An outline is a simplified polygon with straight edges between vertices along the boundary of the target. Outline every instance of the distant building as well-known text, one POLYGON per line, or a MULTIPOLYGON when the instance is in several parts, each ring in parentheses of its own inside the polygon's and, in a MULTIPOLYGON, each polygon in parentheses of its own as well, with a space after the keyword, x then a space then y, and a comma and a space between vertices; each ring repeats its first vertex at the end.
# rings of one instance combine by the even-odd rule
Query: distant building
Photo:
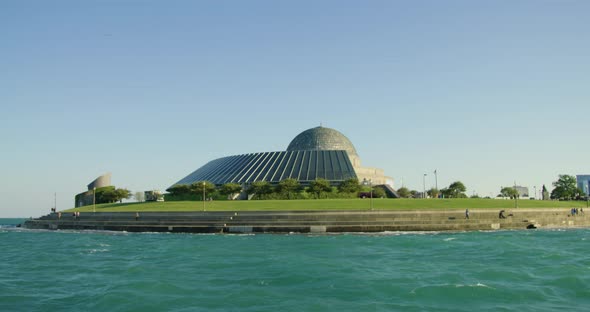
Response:
MULTIPOLYGON (((528 187, 520 186, 515 186, 509 186, 505 188, 511 188, 516 190, 519 198, 529 198, 529 191, 528 187)), ((507 198, 502 195, 505 195, 501 193, 496 196, 499 198, 507 198)), ((503 185, 502 187, 501 185, 501 189, 504 189, 503 185)))
POLYGON ((580 188, 588 197, 590 194, 590 175, 576 175, 577 184, 578 188, 580 188))
POLYGON ((542 190, 542 200, 550 200, 550 195, 545 185, 543 185, 542 190))
POLYGON ((88 190, 90 191, 94 189, 95 188, 100 188, 104 187, 111 186, 111 180, 112 174, 109 172, 102 175, 100 176, 93 181, 89 184, 87 186, 88 190))
POLYGON ((150 191, 146 191, 144 192, 145 196, 145 201, 164 201, 164 195, 158 190, 154 190, 150 191))
POLYGON ((520 186, 514 186, 519 195, 519 197, 523 197, 528 198, 529 196, 529 191, 528 187, 520 186))
POLYGON ((87 185, 88 190, 84 192, 80 193, 75 196, 75 208, 89 205, 93 205, 95 203, 94 190, 96 189, 109 187, 114 189, 114 186, 111 186, 111 173, 107 173, 100 176, 93 181, 87 185))
POLYGON ((288 178, 296 179, 304 186, 319 178, 327 179, 333 187, 348 179, 356 178, 360 181, 367 180, 374 186, 392 183, 393 179, 384 175, 383 169, 361 166, 361 162, 355 148, 350 140, 337 130, 320 126, 306 130, 297 135, 289 144, 286 151, 264 152, 229 156, 216 159, 211 161, 175 183, 175 185, 188 185, 201 181, 208 181, 218 186, 228 183, 236 183, 244 186, 257 181, 266 181, 274 185, 288 178))

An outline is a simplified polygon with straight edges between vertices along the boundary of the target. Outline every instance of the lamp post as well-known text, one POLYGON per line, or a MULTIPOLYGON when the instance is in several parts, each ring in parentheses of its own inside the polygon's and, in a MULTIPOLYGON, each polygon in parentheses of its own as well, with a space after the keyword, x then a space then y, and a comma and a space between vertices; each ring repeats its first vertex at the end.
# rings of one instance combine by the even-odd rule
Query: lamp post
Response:
POLYGON ((373 192, 372 183, 372 179, 369 179, 370 191, 370 210, 373 210, 373 195, 372 197, 373 192))
POLYGON ((425 183, 425 178, 427 175, 425 172, 423 175, 423 192, 422 197, 423 199, 426 198, 425 183))
POLYGON ((95 196, 96 198, 95 194, 96 196, 96 187, 94 187, 93 190, 93 213, 97 212, 96 211, 96 201, 95 196))
POLYGON ((205 211, 205 183, 203 180, 202 184, 203 188, 203 211, 205 211))
POLYGON ((435 168, 434 172, 435 178, 435 187, 438 192, 437 174, 437 170, 435 168))
POLYGON ((518 208, 518 198, 520 195, 517 188, 516 182, 514 183, 515 197, 515 208, 518 208))

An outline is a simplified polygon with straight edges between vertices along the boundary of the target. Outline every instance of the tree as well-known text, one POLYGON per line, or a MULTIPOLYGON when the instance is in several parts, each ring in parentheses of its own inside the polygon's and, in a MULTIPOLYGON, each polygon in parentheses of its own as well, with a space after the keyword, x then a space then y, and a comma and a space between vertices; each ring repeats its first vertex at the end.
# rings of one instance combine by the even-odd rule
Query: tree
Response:
POLYGON ((315 194, 316 194, 316 198, 321 198, 321 194, 325 192, 330 192, 333 190, 332 189, 329 182, 325 179, 321 178, 316 178, 316 179, 310 182, 310 191, 315 194))
POLYGON ((201 200, 204 200, 203 195, 205 192, 205 197, 209 194, 215 191, 216 188, 214 184, 208 181, 199 181, 193 183, 189 185, 190 192, 194 193, 201 196, 201 200))
POLYGON ((397 194, 398 194, 400 198, 409 198, 411 195, 409 189, 405 187, 402 187, 397 190, 397 194))
POLYGON ((438 197, 440 193, 440 191, 439 190, 435 188, 432 188, 427 191, 427 195, 432 198, 438 198, 438 197))
POLYGON ((513 187, 503 187, 500 192, 500 195, 503 197, 508 197, 512 199, 519 197, 519 194, 517 190, 513 187))
POLYGON ((566 175, 559 175, 558 180, 553 183, 554 188, 551 193, 551 199, 567 200, 578 199, 585 193, 577 187, 576 179, 574 176, 566 175))
POLYGON ((106 189, 100 193, 100 200, 97 200, 97 203, 113 203, 117 201, 118 199, 116 190, 113 188, 109 188, 111 189, 106 189))
POLYGON ((267 194, 271 194, 273 192, 273 188, 272 187, 268 181, 256 181, 252 183, 248 189, 248 193, 251 194, 255 194, 257 195, 259 199, 265 199, 267 194))
POLYGON ((233 200, 234 195, 241 192, 242 188, 243 187, 239 184, 235 183, 227 183, 223 185, 222 185, 219 191, 220 191, 221 194, 226 195, 232 198, 233 200))
POLYGON ((189 185, 185 184, 176 184, 166 190, 172 195, 182 195, 191 193, 191 190, 189 185))
POLYGON ((142 192, 136 192, 134 196, 137 202, 143 202, 145 200, 144 193, 142 192))
POLYGON ((338 191, 341 193, 357 193, 361 190, 361 186, 358 179, 356 178, 352 178, 342 181, 338 187, 338 191))
POLYGON ((297 193, 301 190, 301 186, 298 180, 292 178, 288 178, 279 182, 277 189, 278 192, 285 196, 286 196, 287 199, 291 199, 291 197, 293 193, 297 193))
POLYGON ((467 197, 464 192, 466 191, 466 187, 463 183, 459 181, 454 181, 456 182, 451 183, 448 188, 448 193, 449 197, 454 198, 465 198, 467 197))
POLYGON ((132 192, 126 189, 122 188, 123 189, 116 189, 115 192, 115 197, 116 197, 115 201, 118 201, 122 203, 123 198, 124 199, 128 199, 132 197, 132 192))
POLYGON ((132 192, 126 189, 117 189, 113 186, 105 187, 96 189, 95 199, 97 204, 104 203, 114 203, 118 201, 122 202, 123 199, 132 198, 132 192))
POLYGON ((386 194, 383 188, 379 187, 374 187, 372 193, 372 197, 375 198, 385 198, 386 196, 386 194))

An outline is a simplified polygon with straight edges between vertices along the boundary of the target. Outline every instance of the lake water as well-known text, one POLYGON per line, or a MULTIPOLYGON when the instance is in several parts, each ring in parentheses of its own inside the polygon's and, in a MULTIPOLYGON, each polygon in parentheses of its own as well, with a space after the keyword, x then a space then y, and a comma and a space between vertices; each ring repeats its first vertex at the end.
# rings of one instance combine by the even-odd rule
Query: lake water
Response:
POLYGON ((561 309, 568 311, 588 311, 590 304, 590 229, 442 233, 404 233, 313 235, 222 235, 169 234, 22 230, 13 226, 23 220, 0 219, 0 311, 555 311, 561 309))

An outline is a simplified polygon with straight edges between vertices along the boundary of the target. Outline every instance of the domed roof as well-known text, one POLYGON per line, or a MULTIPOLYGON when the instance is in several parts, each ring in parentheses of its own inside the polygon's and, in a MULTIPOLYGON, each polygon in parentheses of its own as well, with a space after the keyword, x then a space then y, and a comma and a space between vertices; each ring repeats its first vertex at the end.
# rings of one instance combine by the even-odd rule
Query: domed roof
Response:
POLYGON ((307 150, 345 150, 351 156, 357 156, 356 150, 351 142, 348 138, 338 131, 333 129, 320 126, 303 131, 292 140, 287 149, 287 151, 307 150))

